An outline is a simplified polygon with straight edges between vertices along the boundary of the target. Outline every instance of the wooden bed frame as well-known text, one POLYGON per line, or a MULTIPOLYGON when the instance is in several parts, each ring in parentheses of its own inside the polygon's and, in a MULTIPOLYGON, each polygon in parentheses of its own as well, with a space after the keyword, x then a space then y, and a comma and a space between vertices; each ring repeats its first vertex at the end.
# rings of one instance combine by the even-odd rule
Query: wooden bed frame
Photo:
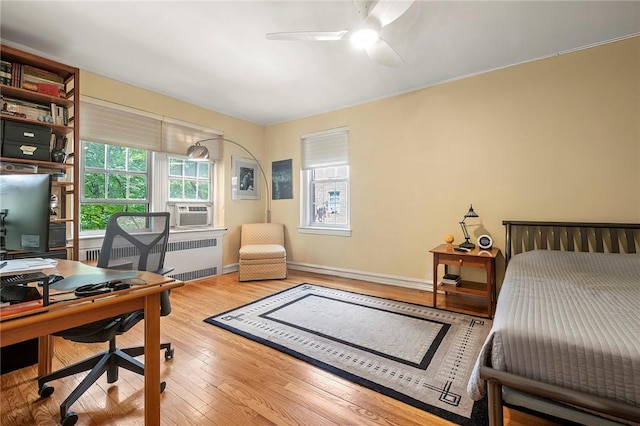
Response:
MULTIPOLYGON (((536 249, 570 251, 616 253, 640 253, 640 224, 624 223, 537 222, 518 221, 503 221, 506 231, 505 257, 507 264, 513 255, 536 249)), ((526 394, 559 403, 568 404, 618 418, 640 423, 640 407, 622 403, 522 377, 483 365, 480 369, 480 377, 487 381, 487 389, 489 408, 489 421, 492 426, 503 426, 503 386, 507 387, 526 394)), ((572 408, 566 405, 567 410, 572 408)))

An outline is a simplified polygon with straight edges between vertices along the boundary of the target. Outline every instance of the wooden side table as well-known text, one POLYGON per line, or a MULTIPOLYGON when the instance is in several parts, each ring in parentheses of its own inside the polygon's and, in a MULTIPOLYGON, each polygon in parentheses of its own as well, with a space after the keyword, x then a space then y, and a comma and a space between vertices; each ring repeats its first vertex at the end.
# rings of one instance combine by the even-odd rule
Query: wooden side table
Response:
POLYGON ((462 252, 456 251, 452 248, 448 248, 446 244, 442 244, 429 251, 433 254, 433 305, 437 308, 438 289, 443 290, 449 293, 454 293, 478 297, 485 298, 487 303, 486 316, 491 318, 494 312, 496 299, 496 276, 495 269, 496 259, 500 251, 497 247, 487 250, 476 248, 469 252, 462 252), (462 280, 459 286, 443 286, 440 282, 438 268, 440 264, 444 264, 444 274, 448 273, 449 266, 467 267, 485 269, 486 273, 486 281, 482 283, 462 280))

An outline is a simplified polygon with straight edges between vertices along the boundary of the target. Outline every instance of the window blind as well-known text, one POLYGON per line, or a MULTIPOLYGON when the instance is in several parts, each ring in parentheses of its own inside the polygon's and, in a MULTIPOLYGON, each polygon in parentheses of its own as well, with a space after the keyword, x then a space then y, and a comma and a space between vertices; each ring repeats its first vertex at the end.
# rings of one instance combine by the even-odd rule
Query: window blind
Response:
MULTIPOLYGON (((194 124, 168 118, 165 117, 162 123, 162 150, 166 152, 185 155, 188 148, 196 142, 221 136, 222 132, 200 126, 194 124)), ((222 143, 218 140, 209 140, 201 144, 208 149, 211 161, 215 161, 220 159, 220 145, 222 143)))
POLYGON ((81 139, 99 143, 156 151, 161 151, 161 116, 156 116, 152 114, 119 105, 97 100, 81 99, 80 129, 81 133, 81 139))
POLYGON ((301 137, 302 153, 302 170, 308 170, 314 168, 344 165, 348 165, 348 156, 349 134, 348 128, 340 128, 327 131, 304 135, 301 137))
MULTIPOLYGON (((164 152, 185 155, 189 146, 196 142, 222 135, 222 132, 194 124, 177 120, 92 98, 84 97, 81 101, 82 114, 80 116, 81 139, 104 144, 123 146, 159 152, 164 152)), ((208 141, 202 144, 208 148, 211 161, 220 160, 220 141, 208 141)))

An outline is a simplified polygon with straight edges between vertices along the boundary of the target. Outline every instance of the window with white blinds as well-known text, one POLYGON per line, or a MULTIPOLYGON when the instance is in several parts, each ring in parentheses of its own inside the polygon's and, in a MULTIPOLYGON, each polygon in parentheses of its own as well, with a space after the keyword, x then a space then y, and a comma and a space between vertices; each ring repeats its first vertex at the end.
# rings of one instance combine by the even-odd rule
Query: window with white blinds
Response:
POLYGON ((301 136, 302 166, 301 207, 301 221, 300 232, 346 236, 350 236, 350 193, 349 170, 349 130, 345 127, 301 136))
MULTIPOLYGON (((223 135, 220 131, 131 108, 95 99, 84 97, 81 101, 81 112, 80 117, 81 139, 107 145, 114 145, 151 151, 185 155, 188 148, 196 142, 214 138, 223 135)), ((209 140, 203 143, 209 151, 211 161, 220 160, 220 142, 215 140, 209 140)))
POLYGON ((208 128, 88 97, 82 97, 80 121, 82 148, 79 159, 81 168, 80 189, 80 228, 83 235, 104 232, 106 221, 115 211, 145 211, 172 208, 171 202, 181 201, 207 203, 212 203, 215 183, 214 166, 209 162, 200 163, 186 158, 187 149, 196 142, 201 142, 209 151, 209 161, 220 160, 220 141, 216 139, 222 132, 208 128))
POLYGON ((122 146, 153 151, 161 151, 162 123, 162 117, 130 108, 97 100, 85 100, 81 101, 80 127, 81 131, 81 139, 103 144, 122 146))
POLYGON ((162 151, 165 152, 184 155, 189 147, 197 142, 206 141, 201 143, 209 150, 209 157, 210 161, 215 161, 220 160, 220 144, 222 143, 214 138, 222 136, 222 132, 210 129, 190 123, 183 122, 165 117, 162 123, 162 151))
POLYGON ((348 164, 349 132, 347 127, 335 129, 301 136, 302 170, 308 170, 319 167, 339 166, 348 164))

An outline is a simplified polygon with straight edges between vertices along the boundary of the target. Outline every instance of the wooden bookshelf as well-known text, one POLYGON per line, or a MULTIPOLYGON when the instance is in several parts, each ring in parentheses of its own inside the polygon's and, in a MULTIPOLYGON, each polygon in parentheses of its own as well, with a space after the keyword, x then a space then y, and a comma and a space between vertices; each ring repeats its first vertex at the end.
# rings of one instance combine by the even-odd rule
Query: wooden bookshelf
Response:
MULTIPOLYGON (((79 72, 78 68, 64 64, 5 45, 0 45, 1 60, 12 64, 12 71, 9 80, 2 81, 0 87, 3 97, 36 104, 66 112, 66 119, 60 123, 35 120, 24 116, 12 115, 11 111, 4 111, 0 117, 4 121, 39 125, 49 127, 52 134, 67 138, 66 155, 69 160, 69 155, 79 151, 80 142, 77 126, 79 122, 79 97, 76 93, 76 89, 79 85, 79 72), (43 91, 26 90, 23 86, 21 76, 13 75, 14 63, 19 65, 15 68, 33 67, 55 77, 49 86, 57 84, 62 86, 58 91, 62 96, 55 96, 43 91)), ((55 162, 8 157, 3 152, 0 161, 4 165, 9 163, 38 166, 37 173, 48 173, 53 175, 52 193, 58 196, 58 216, 52 219, 52 223, 65 223, 67 227, 67 246, 58 249, 67 250, 67 258, 78 260, 79 202, 75 185, 79 180, 79 171, 74 162, 60 163, 55 162)), ((1 173, 26 173, 25 171, 9 170, 4 166, 1 173)))

